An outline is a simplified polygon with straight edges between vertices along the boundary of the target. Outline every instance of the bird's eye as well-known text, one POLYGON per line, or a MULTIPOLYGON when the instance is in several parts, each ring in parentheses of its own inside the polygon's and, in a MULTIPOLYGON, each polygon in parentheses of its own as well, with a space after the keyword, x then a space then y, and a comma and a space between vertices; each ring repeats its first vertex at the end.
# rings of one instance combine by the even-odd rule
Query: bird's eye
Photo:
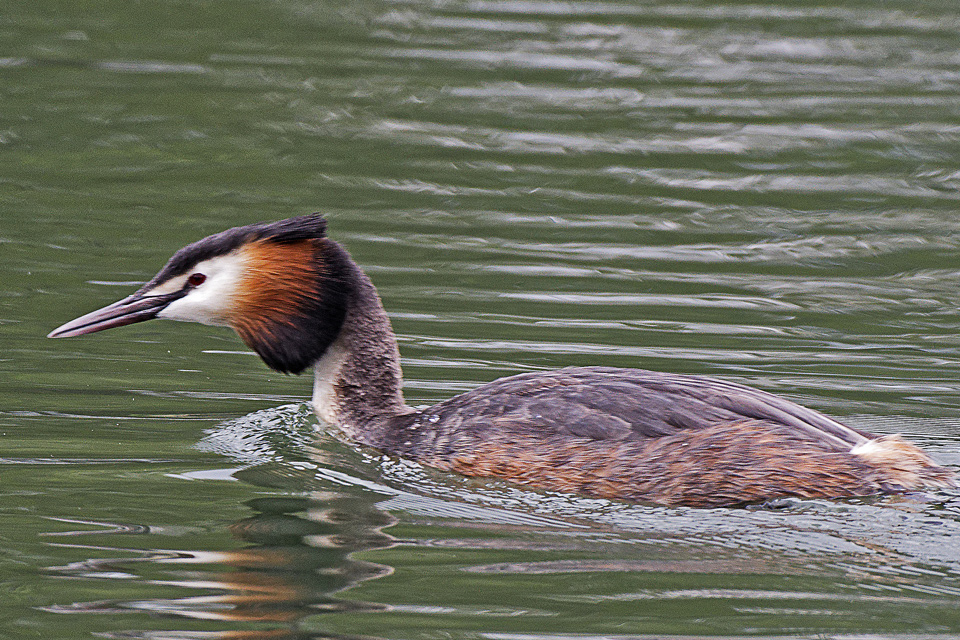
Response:
POLYGON ((188 285, 194 287, 201 285, 206 279, 206 275, 199 273, 193 273, 188 277, 187 282, 188 285))

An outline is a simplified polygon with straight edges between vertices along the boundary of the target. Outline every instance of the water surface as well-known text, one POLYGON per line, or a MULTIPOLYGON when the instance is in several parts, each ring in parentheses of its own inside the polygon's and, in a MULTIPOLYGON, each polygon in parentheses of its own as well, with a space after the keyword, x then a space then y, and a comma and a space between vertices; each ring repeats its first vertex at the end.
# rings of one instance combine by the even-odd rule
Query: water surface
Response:
POLYGON ((712 375, 777 392, 872 432, 903 434, 960 471, 958 289, 960 110, 959 10, 950 2, 759 3, 439 1, 213 4, 161 1, 144 4, 12 3, 0 21, 0 508, 0 636, 15 638, 482 638, 490 640, 691 637, 953 638, 960 633, 960 493, 954 491, 841 501, 788 501, 737 509, 670 509, 589 499, 446 475, 356 447, 323 431, 307 409, 310 380, 272 373, 227 330, 155 321, 70 341, 43 338, 61 322, 130 293, 183 244, 230 226, 318 211, 378 285, 399 337, 409 403, 427 405, 503 375, 574 365, 626 366, 712 375))

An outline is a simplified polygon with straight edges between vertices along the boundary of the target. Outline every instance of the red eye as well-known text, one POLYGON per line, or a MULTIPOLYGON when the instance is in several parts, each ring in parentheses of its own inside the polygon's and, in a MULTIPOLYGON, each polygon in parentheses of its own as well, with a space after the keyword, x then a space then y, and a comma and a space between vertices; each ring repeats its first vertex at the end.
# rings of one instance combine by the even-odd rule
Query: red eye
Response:
POLYGON ((201 285, 206 279, 205 275, 201 273, 193 273, 188 277, 187 282, 188 285, 194 287, 201 285))

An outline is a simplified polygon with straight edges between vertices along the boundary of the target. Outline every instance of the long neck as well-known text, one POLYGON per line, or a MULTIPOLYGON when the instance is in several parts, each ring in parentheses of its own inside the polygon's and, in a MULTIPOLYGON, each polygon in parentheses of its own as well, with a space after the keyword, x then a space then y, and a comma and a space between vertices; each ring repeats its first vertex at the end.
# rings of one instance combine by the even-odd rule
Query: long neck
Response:
POLYGON ((355 440, 375 446, 389 418, 412 411, 405 403, 402 394, 402 377, 398 347, 390 323, 375 289, 367 276, 351 260, 345 315, 341 329, 337 337, 316 364, 313 402, 316 413, 325 421, 337 425, 355 440))

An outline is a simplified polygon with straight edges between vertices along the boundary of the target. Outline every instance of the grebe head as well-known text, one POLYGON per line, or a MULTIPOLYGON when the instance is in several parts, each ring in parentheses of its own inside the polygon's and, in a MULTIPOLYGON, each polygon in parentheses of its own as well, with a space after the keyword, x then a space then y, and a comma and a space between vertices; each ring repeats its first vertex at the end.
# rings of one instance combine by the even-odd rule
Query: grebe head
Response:
POLYGON ((339 334, 345 314, 349 276, 349 259, 343 249, 325 236, 326 222, 322 216, 314 214, 271 223, 260 223, 231 229, 210 236, 177 251, 160 272, 135 293, 117 302, 82 316, 52 331, 48 337, 74 337, 155 318, 161 318, 230 327, 273 369, 287 373, 299 373, 317 361, 339 334))

